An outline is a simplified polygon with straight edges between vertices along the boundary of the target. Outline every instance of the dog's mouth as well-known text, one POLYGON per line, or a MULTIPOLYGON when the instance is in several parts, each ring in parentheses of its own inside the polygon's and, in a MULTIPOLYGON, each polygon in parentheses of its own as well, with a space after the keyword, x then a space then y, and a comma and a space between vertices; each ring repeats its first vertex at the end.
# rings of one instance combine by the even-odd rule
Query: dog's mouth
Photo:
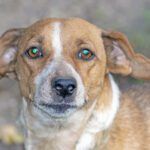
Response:
POLYGON ((55 110, 56 113, 64 113, 69 109, 74 109, 78 106, 62 103, 64 104, 53 104, 41 103, 40 105, 48 109, 52 109, 55 110))
POLYGON ((34 104, 34 106, 44 113, 51 117, 60 118, 65 117, 69 115, 77 109, 77 106, 76 105, 66 104, 65 103, 59 104, 54 104, 44 103, 40 103, 38 104, 34 104))

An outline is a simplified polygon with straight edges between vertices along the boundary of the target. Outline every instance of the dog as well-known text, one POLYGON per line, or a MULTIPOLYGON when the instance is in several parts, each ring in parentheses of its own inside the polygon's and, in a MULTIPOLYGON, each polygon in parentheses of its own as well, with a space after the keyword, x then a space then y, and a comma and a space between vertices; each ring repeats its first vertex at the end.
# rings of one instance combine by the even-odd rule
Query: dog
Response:
POLYGON ((55 18, 50 19, 44 19, 37 22, 26 28, 11 29, 5 32, 0 38, 0 76, 14 78, 18 81, 22 98, 22 109, 21 116, 24 127, 25 145, 25 150, 116 150, 146 150, 150 149, 150 99, 149 89, 141 90, 146 94, 137 96, 138 90, 130 90, 122 94, 114 80, 112 74, 119 74, 123 76, 131 76, 137 79, 150 80, 150 59, 141 54, 137 54, 132 48, 128 40, 124 34, 114 31, 105 31, 82 19, 78 18, 61 19, 55 18), (135 100, 141 96, 143 97, 139 100, 135 100), (130 94, 134 91, 135 94, 130 94))

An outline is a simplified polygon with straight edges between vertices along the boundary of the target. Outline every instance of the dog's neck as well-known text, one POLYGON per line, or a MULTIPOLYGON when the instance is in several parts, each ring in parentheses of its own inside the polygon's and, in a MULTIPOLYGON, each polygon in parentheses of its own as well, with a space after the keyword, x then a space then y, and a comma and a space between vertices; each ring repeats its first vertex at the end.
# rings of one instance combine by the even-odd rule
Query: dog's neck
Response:
POLYGON ((38 116, 34 116, 30 110, 30 108, 28 103, 24 98, 23 110, 23 114, 22 112, 25 128, 27 129, 25 132, 25 139, 27 139, 25 143, 26 149, 29 150, 33 149, 40 150, 40 149, 47 150, 50 148, 54 150, 68 150, 72 149, 79 150, 86 150, 93 149, 98 144, 103 145, 104 140, 106 144, 107 137, 105 133, 107 133, 107 131, 110 127, 113 121, 119 106, 119 91, 116 85, 111 76, 107 76, 106 79, 100 99, 107 99, 103 105, 103 106, 97 103, 98 102, 102 102, 102 100, 94 101, 91 105, 90 103, 91 106, 88 112, 83 109, 77 112, 70 118, 66 120, 51 120, 50 124, 44 124, 43 121, 36 118, 38 116), (97 140, 101 142, 97 142, 96 135, 98 135, 98 133, 100 138, 97 140), (104 108, 105 104, 106 102, 108 107, 104 108))

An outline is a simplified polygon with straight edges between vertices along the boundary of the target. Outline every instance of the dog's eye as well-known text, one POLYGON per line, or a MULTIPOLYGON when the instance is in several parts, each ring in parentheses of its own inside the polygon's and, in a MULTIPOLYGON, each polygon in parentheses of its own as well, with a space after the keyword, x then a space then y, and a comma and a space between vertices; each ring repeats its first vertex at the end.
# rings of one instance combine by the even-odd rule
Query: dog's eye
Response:
POLYGON ((88 61, 93 59, 95 57, 94 53, 90 50, 85 48, 86 49, 81 49, 78 53, 78 58, 84 60, 88 61))
POLYGON ((36 47, 32 47, 28 49, 25 53, 25 56, 26 54, 29 58, 34 59, 43 57, 43 53, 41 49, 36 47))

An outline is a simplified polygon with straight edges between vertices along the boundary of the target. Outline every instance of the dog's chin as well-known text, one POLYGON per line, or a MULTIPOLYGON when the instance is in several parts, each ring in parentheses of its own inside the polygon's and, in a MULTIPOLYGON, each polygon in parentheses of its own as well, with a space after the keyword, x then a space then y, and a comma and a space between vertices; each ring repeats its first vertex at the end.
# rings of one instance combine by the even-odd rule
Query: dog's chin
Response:
POLYGON ((66 118, 73 114, 79 107, 75 105, 68 104, 62 103, 64 104, 57 104, 49 103, 51 104, 47 103, 41 103, 37 104, 34 104, 35 107, 45 115, 49 116, 47 117, 58 118, 56 119, 61 118, 59 119, 63 118, 66 118))

